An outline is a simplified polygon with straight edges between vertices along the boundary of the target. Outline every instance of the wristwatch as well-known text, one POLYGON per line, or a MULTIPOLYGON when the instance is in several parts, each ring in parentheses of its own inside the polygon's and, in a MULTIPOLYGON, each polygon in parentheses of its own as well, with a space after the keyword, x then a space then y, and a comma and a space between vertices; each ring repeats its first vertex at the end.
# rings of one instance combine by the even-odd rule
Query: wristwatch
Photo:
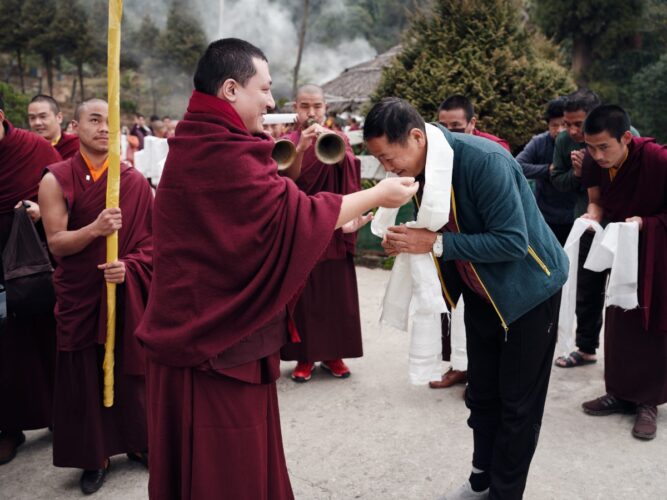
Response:
POLYGON ((435 257, 440 258, 442 256, 443 252, 443 237, 442 233, 436 233, 436 239, 433 245, 433 253, 435 257))

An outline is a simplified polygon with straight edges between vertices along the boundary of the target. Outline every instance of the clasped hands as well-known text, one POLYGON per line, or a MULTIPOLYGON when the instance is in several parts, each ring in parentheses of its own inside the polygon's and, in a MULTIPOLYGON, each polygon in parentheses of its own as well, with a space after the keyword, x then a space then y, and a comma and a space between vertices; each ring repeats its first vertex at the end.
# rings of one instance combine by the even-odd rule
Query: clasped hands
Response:
POLYGON ((402 224, 398 226, 393 226, 389 228, 381 244, 388 256, 395 256, 401 253, 422 254, 431 252, 436 239, 436 233, 424 228, 411 228, 402 224))

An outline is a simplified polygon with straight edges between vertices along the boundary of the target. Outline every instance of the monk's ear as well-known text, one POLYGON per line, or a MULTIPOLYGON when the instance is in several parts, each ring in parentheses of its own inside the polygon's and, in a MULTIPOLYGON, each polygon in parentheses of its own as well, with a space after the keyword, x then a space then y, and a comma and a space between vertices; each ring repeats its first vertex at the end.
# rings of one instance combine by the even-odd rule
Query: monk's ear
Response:
POLYGON ((58 112, 56 115, 56 120, 58 124, 62 124, 63 119, 63 115, 62 112, 58 112))
POLYGON ((235 102, 237 99, 238 82, 231 78, 224 81, 219 90, 217 96, 219 98, 225 100, 229 102, 235 102))
POLYGON ((626 131, 625 131, 621 137, 621 141, 619 141, 627 146, 628 145, 629 145, 632 141, 633 136, 630 130, 626 131))

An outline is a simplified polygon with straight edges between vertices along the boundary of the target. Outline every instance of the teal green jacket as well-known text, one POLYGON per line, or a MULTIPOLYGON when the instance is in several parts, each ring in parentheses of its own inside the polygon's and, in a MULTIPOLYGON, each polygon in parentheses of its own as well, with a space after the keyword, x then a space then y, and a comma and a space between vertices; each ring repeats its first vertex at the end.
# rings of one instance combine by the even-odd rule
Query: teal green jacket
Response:
POLYGON ((452 210, 459 232, 444 232, 443 237, 443 254, 440 260, 442 269, 450 271, 443 274, 448 302, 456 304, 460 295, 461 281, 456 279, 459 273, 451 272, 453 260, 470 261, 499 317, 504 328, 559 291, 567 279, 568 265, 566 254, 545 222, 520 166, 506 150, 491 141, 467 134, 451 133, 443 127, 439 127, 454 152, 452 183, 452 210))

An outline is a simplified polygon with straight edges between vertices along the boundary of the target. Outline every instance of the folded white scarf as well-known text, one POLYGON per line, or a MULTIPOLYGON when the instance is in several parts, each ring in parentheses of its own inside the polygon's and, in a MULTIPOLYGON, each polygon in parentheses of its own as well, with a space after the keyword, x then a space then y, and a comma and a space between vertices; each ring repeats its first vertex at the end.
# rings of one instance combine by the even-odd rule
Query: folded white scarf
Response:
POLYGON ((575 347, 574 323, 576 314, 576 299, 580 238, 589 229, 593 229, 595 234, 584 268, 598 272, 611 268, 609 283, 607 289, 607 305, 616 305, 626 309, 637 308, 638 244, 638 225, 634 223, 611 223, 604 230, 597 222, 587 219, 579 218, 575 221, 564 248, 570 263, 567 283, 563 286, 561 305, 559 313, 558 342, 557 351, 567 356, 575 347))
MULTIPOLYGON (((416 385, 426 384, 430 381, 441 380, 441 314, 447 312, 436 267, 432 254, 402 254, 397 255, 383 301, 380 321, 406 332, 412 312, 412 323, 409 359, 409 374, 411 382, 416 385)), ((453 150, 437 127, 426 123, 427 149, 424 192, 416 221, 408 222, 407 227, 425 228, 435 232, 444 226, 449 220, 451 184, 453 165, 453 150)), ((379 208, 371 225, 372 233, 381 238, 385 236, 389 227, 394 225, 398 209, 379 208)))

